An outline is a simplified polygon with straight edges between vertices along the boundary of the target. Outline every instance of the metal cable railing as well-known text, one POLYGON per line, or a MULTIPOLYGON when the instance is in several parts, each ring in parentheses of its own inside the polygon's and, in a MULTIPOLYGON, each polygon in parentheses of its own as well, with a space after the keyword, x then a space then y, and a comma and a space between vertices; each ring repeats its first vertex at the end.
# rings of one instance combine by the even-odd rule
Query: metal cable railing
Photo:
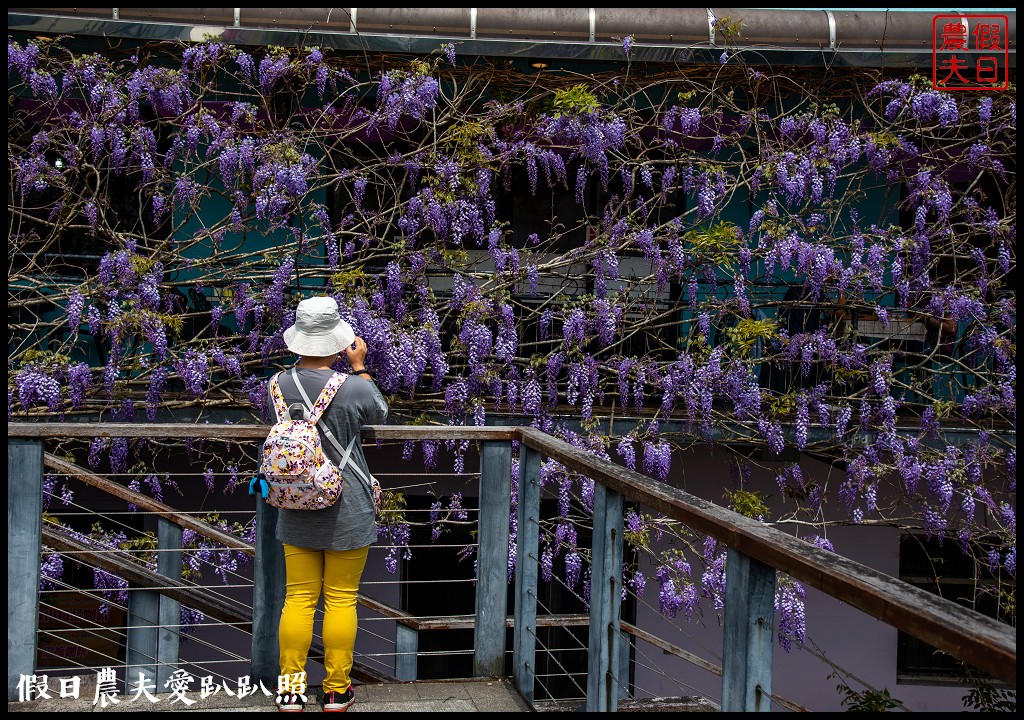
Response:
MULTIPOLYGON (((675 624, 673 629, 699 647, 705 657, 713 657, 718 666, 696 657, 660 637, 656 646, 645 641, 651 637, 630 624, 623 631, 623 640, 627 645, 618 673, 611 678, 618 691, 620 701, 631 699, 651 699, 665 696, 665 686, 674 688, 672 695, 712 707, 717 706, 718 700, 697 686, 686 682, 683 676, 671 676, 644 648, 656 648, 659 653, 672 653, 678 657, 697 660, 699 668, 721 677, 721 654, 687 632, 687 623, 675 624), (660 678, 663 682, 656 688, 636 678, 641 675, 660 678), (629 663, 642 672, 629 673, 629 663)), ((537 638, 538 654, 548 655, 556 672, 544 673, 537 671, 534 702, 545 707, 566 709, 576 708, 586 701, 587 687, 585 663, 588 652, 587 638, 565 632, 562 637, 571 642, 568 646, 554 647, 537 638), (558 656, 575 652, 584 658, 583 670, 572 671, 558 656), (549 682, 568 679, 569 692, 562 692, 560 697, 549 688, 549 682)), ((590 607, 585 592, 569 586, 563 576, 552 572, 550 583, 566 596, 571 596, 585 612, 590 607)), ((633 615, 642 610, 654 615, 659 609, 625 585, 622 602, 630 601, 634 607, 633 615)), ((561 497, 567 504, 561 511, 563 517, 584 517, 588 511, 578 494, 561 497)), ((557 489, 546 488, 541 495, 542 501, 556 502, 561 498, 557 489)), ((538 601, 538 614, 554 615, 556 611, 543 601, 538 601)), ((557 522, 557 518, 544 518, 543 523, 557 522)), ((586 614, 581 614, 582 624, 586 628, 586 614)), ((529 560, 538 564, 538 559, 530 555, 529 560)))
MULTIPOLYGON (((728 681, 736 658, 727 638, 720 654, 683 622, 661 623, 654 634, 641 624, 662 613, 644 594, 623 583, 623 570, 639 559, 622 557, 622 501, 727 541, 730 551, 770 559, 774 567, 902 628, 935 642, 934 625, 955 638, 962 656, 991 672, 999 665, 982 656, 1015 657, 1015 646, 998 624, 839 558, 818 559, 817 552, 789 536, 703 502, 527 428, 378 427, 366 451, 392 452, 394 439, 473 439, 480 442, 480 467, 453 474, 478 487, 477 506, 456 507, 436 484, 439 473, 393 474, 385 484, 424 497, 390 517, 406 531, 390 530, 373 549, 376 564, 395 559, 395 575, 366 576, 360 604, 360 640, 356 661, 365 678, 416 679, 421 668, 462 667, 467 676, 508 672, 531 702, 604 709, 665 694, 665 688, 710 707, 729 698, 709 691, 706 679, 728 681), (516 600, 506 606, 508 546, 509 468, 512 440, 519 445, 519 458, 512 466, 521 480, 513 490, 520 517, 510 524, 517 532, 516 600), (469 573, 434 579, 415 575, 416 561, 432 551, 461 556, 469 573), (443 592, 452 597, 477 597, 476 608, 465 613, 416 611, 412 601, 443 592), (556 460, 574 479, 568 499, 557 482, 536 490, 542 458, 556 460), (576 576, 544 569, 554 548, 564 562, 571 549, 576 576), (473 641, 451 640, 443 650, 426 641, 433 633, 473 632, 473 641), (593 538, 559 536, 572 521, 593 520, 593 538), (665 654, 698 669, 696 676, 666 668, 665 654), (442 529, 453 535, 412 542, 410 534, 426 537, 443 513, 442 529), (595 576, 619 590, 590 597, 595 576), (609 622, 608 647, 593 631, 609 622), (867 591, 849 579, 872 578, 874 589, 867 591), (508 628, 515 630, 511 653, 503 638, 508 628), (961 624, 951 629, 944 613, 961 624), (822 585, 821 573, 833 576, 822 585)), ((133 479, 153 474, 201 489, 210 456, 199 472, 164 473, 146 465, 104 475, 45 452, 37 438, 125 434, 199 434, 203 442, 214 443, 220 429, 207 426, 83 426, 9 426, 9 467, 13 482, 44 481, 44 465, 52 486, 40 494, 36 522, 45 514, 35 548, 47 547, 47 560, 77 568, 70 579, 27 563, 25 573, 45 581, 42 595, 32 587, 39 616, 65 618, 60 597, 80 596, 118 616, 111 622, 83 617, 68 627, 42 628, 47 637, 68 638, 67 647, 92 653, 87 661, 71 658, 64 664, 42 663, 54 671, 77 673, 116 665, 123 684, 139 669, 154 675, 183 670, 228 684, 244 675, 270 682, 258 656, 274 614, 267 615, 267 557, 259 554, 270 526, 265 506, 244 509, 208 494, 182 511, 132 490, 133 479), (171 621, 144 618, 134 609, 140 598, 185 614, 171 621), (134 641, 141 634, 162 632, 176 645, 172 656, 159 644, 134 641), (84 588, 84 575, 104 579, 99 589, 84 588), (113 641, 113 651, 92 647, 97 637, 113 641), (71 480, 83 482, 89 489, 68 491, 71 480), (260 568, 237 559, 253 557, 260 568), (177 575, 167 566, 179 561, 177 575), (238 636, 225 642, 225 631, 238 636)), ((758 696, 788 710, 802 708, 773 692, 754 662, 747 670, 758 696)), ((212 476, 236 486, 239 464, 227 452, 212 476)), ((266 428, 231 426, 233 443, 256 439, 266 428)), ((767 608, 759 621, 778 635, 783 632, 767 608)), ((34 674, 47 651, 34 648, 30 669, 34 674)), ((30 525, 31 515, 14 513, 15 529, 30 525)), ((315 637, 310 659, 322 658, 322 640, 315 637)), ((730 566, 743 567, 743 555, 730 556, 730 566)), ((9 627, 17 651, 20 628, 9 627)))

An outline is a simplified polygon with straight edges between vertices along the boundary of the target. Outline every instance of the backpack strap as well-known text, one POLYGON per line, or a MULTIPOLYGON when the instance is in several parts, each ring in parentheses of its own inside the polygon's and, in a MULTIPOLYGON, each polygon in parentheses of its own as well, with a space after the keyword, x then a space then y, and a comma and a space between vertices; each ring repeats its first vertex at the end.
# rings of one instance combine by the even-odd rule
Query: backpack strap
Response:
POLYGON ((315 403, 311 402, 300 381, 297 374, 297 369, 293 368, 291 372, 293 381, 304 401, 309 414, 308 421, 318 424, 323 414, 348 376, 341 373, 334 373, 322 390, 315 403))
POLYGON ((278 382, 281 372, 278 372, 270 379, 269 384, 273 407, 275 412, 275 419, 278 423, 283 419, 288 417, 288 409, 278 382))
POLYGON ((372 492, 372 482, 354 462, 350 462, 351 454, 353 448, 355 444, 360 438, 356 434, 350 441, 348 446, 343 450, 338 442, 334 438, 330 438, 334 443, 336 448, 342 452, 342 459, 338 466, 339 470, 345 469, 347 467, 353 471, 372 492))

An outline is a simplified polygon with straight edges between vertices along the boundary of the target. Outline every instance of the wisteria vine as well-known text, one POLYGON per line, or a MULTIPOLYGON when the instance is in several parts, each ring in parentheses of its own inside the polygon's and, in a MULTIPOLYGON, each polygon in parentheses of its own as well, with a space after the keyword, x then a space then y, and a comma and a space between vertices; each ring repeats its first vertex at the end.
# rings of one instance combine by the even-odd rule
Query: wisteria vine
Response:
MULTIPOLYGON (((59 40, 9 38, 9 420, 82 415, 127 421, 191 407, 243 409, 265 422, 266 377, 287 359, 282 338, 301 296, 329 293, 369 348, 367 361, 397 416, 480 426, 494 413, 510 416, 667 483, 683 449, 709 440, 737 450, 734 508, 768 522, 816 526, 821 547, 830 522, 891 522, 959 542, 967 553, 984 539, 986 564, 1015 578, 1015 91, 966 96, 934 90, 922 77, 851 69, 814 82, 743 62, 742 52, 724 52, 717 67, 634 64, 629 37, 617 67, 593 74, 530 74, 514 67, 457 57, 454 43, 427 57, 363 57, 315 48, 242 48, 216 41, 75 53, 59 40), (841 481, 826 488, 785 457, 791 450, 830 458, 846 466, 841 481), (772 469, 785 505, 770 510, 760 502, 773 491, 743 481, 757 463, 772 469), (901 322, 925 328, 914 344, 891 341, 901 322), (627 431, 603 432, 610 415, 627 431)), ((632 511, 625 522, 631 546, 651 554, 649 577, 634 563, 623 577, 638 596, 657 583, 660 612, 693 618, 703 597, 720 610, 725 575, 722 550, 655 516, 632 511)), ((586 551, 577 546, 576 529, 592 509, 593 482, 549 460, 540 477, 560 508, 542 536, 541 576, 560 572, 571 589, 587 583, 586 551)), ((802 587, 784 582, 779 595, 780 643, 803 639, 802 587)), ((381 532, 396 548, 386 561, 392 571, 410 533, 398 506, 381 532)), ((96 441, 89 462, 126 468, 127 443, 96 441)), ((422 441, 422 461, 429 469, 445 447, 461 472, 466 443, 422 441)), ((459 496, 432 508, 435 539, 446 520, 465 519, 459 496)), ((515 570, 515 507, 508 573, 515 570)), ((160 485, 141 479, 138 490, 157 494, 160 485)))

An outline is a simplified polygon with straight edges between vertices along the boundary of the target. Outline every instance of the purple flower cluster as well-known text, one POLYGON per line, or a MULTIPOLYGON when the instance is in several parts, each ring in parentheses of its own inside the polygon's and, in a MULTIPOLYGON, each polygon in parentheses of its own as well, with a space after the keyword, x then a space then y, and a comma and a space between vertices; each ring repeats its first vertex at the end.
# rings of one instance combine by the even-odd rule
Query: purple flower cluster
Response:
POLYGON ((636 455, 632 437, 628 435, 624 435, 620 440, 617 446, 617 453, 623 460, 628 468, 632 470, 636 470, 636 455))
POLYGON ((27 411, 36 403, 45 403, 49 412, 56 412, 62 408, 62 396, 60 384, 57 379, 44 369, 40 367, 30 365, 20 371, 15 378, 15 386, 17 391, 18 401, 23 411, 27 411))
POLYGON ((72 407, 77 408, 81 407, 84 403, 92 385, 92 375, 91 368, 85 363, 77 363, 68 367, 67 371, 69 395, 72 407))
POLYGON ((287 54, 281 54, 276 59, 267 54, 260 62, 258 69, 258 79, 261 92, 269 97, 277 84, 284 80, 289 76, 291 69, 291 61, 287 54))
POLYGON ((439 87, 437 80, 425 75, 409 75, 400 71, 392 71, 382 75, 379 83, 377 108, 371 118, 371 126, 382 122, 391 130, 395 130, 401 118, 407 115, 417 120, 423 120, 427 113, 436 106, 439 87))
POLYGON ((709 560, 701 579, 702 592, 705 598, 712 599, 716 611, 721 611, 724 607, 726 580, 725 566, 727 554, 723 551, 709 560))
MULTIPOLYGON (((94 586, 101 596, 105 598, 108 602, 123 606, 127 606, 129 582, 100 568, 94 568, 93 577, 94 586)), ((100 615, 103 619, 109 614, 110 606, 105 603, 100 606, 100 615)))
POLYGON ((691 582, 684 582, 681 590, 676 587, 676 579, 667 573, 661 574, 661 569, 657 577, 659 584, 659 610, 663 615, 675 619, 680 609, 684 609, 686 619, 689 621, 699 606, 699 601, 695 587, 691 582))
POLYGON ((62 588, 63 569, 63 557, 58 553, 54 552, 44 553, 40 568, 39 591, 58 590, 62 588))
POLYGON ((399 555, 406 560, 410 560, 412 556, 409 544, 411 536, 411 526, 406 522, 394 522, 392 523, 382 523, 378 525, 378 542, 389 542, 390 546, 385 561, 385 567, 390 574, 394 574, 397 570, 399 555))
POLYGON ((576 550, 573 549, 566 553, 565 562, 566 584, 568 588, 573 589, 579 584, 582 568, 582 559, 576 550))
POLYGON ((630 57, 634 40, 634 36, 630 35, 622 38, 622 47, 624 55, 628 58, 630 57))
POLYGON ((255 197, 255 214, 257 218, 269 221, 272 228, 285 227, 296 204, 306 195, 309 188, 309 176, 316 172, 317 161, 310 155, 279 144, 263 147, 257 158, 258 164, 253 175, 253 193, 255 197))
POLYGON ((779 646, 788 653, 792 650, 793 641, 800 645, 806 641, 806 628, 805 605, 806 591, 800 583, 794 581, 782 582, 776 592, 775 607, 778 618, 778 638, 779 646))
POLYGON ((658 442, 644 441, 643 471, 661 481, 666 481, 670 473, 672 452, 671 444, 665 441, 658 442))
POLYGON ((205 352, 190 349, 185 352, 184 356, 174 361, 173 366, 185 385, 185 389, 191 397, 200 397, 204 395, 209 378, 208 373, 208 358, 205 352))
POLYGON ((775 420, 768 421, 760 417, 758 421, 759 432, 766 442, 768 447, 774 455, 780 455, 784 449, 785 443, 785 439, 782 427, 780 422, 775 420))
MULTIPOLYGON (((538 129, 542 137, 548 140, 571 148, 573 155, 587 161, 597 168, 601 176, 603 186, 607 188, 609 177, 609 161, 608 154, 622 149, 625 142, 626 125, 622 118, 613 114, 605 114, 597 110, 583 113, 570 113, 547 118, 538 129)), ((579 199, 587 179, 587 169, 582 165, 578 170, 576 186, 576 195, 579 199)))
POLYGON ((11 73, 12 68, 16 68, 21 76, 23 80, 28 80, 32 73, 36 71, 40 50, 38 45, 33 41, 28 41, 23 48, 18 42, 9 38, 8 43, 8 72, 11 73))
POLYGON ((455 43, 446 43, 441 46, 441 50, 447 62, 452 65, 456 65, 456 58, 455 43))
POLYGON ((803 539, 821 549, 831 552, 835 552, 835 549, 832 543, 827 539, 814 534, 813 536, 805 536, 803 539))
POLYGON ((643 597, 646 585, 646 578, 640 568, 636 568, 632 573, 623 572, 623 576, 628 578, 624 584, 624 595, 627 587, 637 598, 643 597))

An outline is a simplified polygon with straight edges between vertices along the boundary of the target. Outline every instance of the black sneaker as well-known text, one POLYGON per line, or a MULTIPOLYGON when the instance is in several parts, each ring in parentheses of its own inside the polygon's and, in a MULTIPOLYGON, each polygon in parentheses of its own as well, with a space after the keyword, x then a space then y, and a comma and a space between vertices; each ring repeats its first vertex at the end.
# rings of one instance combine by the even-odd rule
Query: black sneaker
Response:
POLYGON ((277 695, 275 700, 278 710, 284 712, 303 712, 305 703, 303 696, 295 693, 285 693, 277 695))
POLYGON ((344 693, 334 691, 325 693, 323 697, 323 712, 345 712, 354 702, 354 692, 350 686, 344 693))

